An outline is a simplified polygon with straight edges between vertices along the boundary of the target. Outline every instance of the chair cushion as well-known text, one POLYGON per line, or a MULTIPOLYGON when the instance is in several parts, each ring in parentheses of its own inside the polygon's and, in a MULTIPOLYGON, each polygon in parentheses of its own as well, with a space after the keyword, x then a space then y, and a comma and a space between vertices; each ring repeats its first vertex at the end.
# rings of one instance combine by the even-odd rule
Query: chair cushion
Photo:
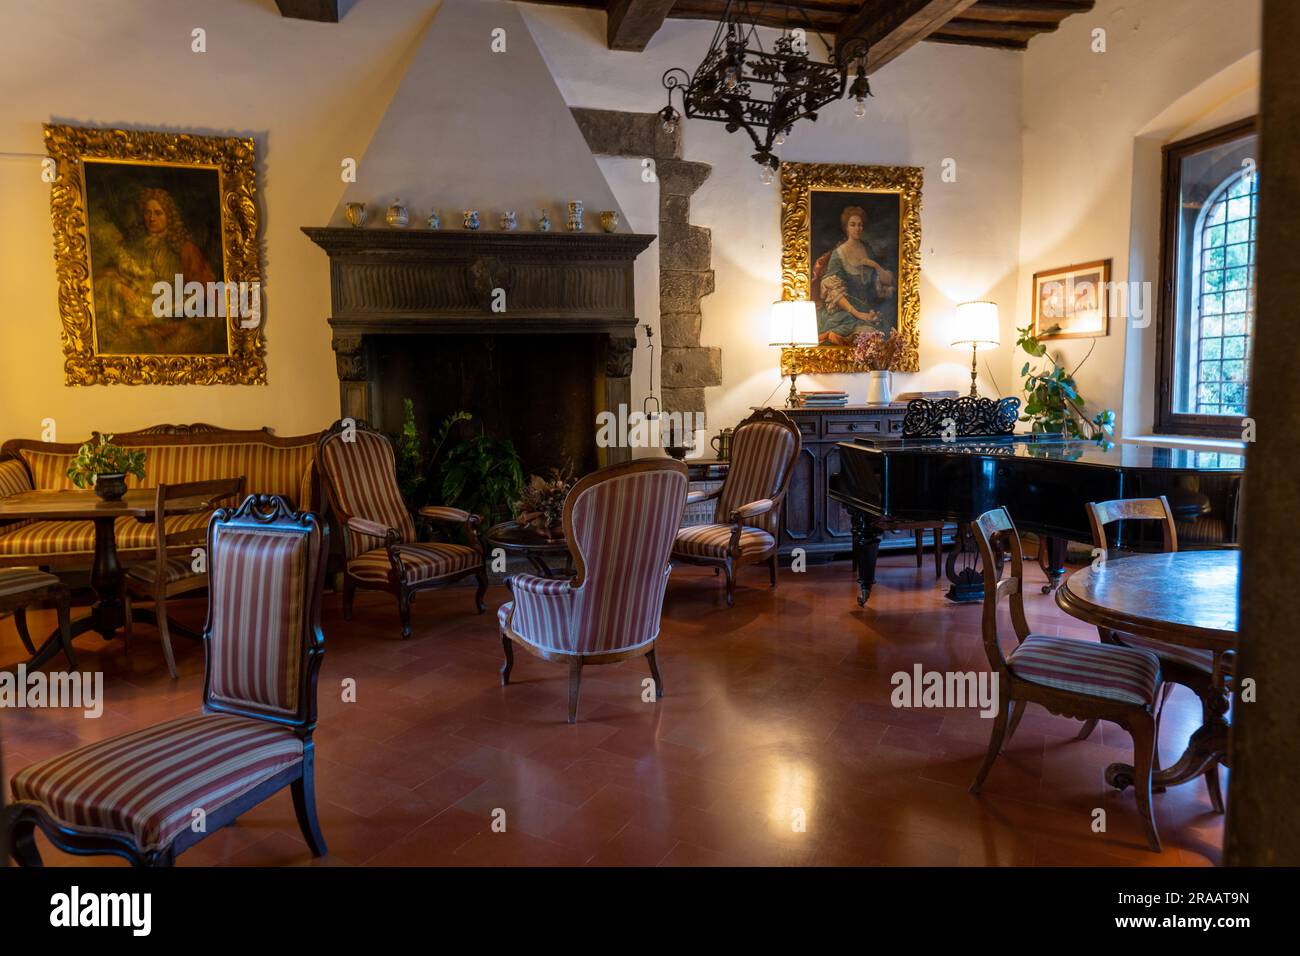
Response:
MULTIPOLYGON (((189 554, 169 557, 163 565, 161 577, 163 583, 170 584, 187 578, 204 579, 207 573, 193 571, 194 558, 189 554)), ((157 562, 155 560, 133 565, 127 569, 126 573, 128 577, 136 581, 152 586, 160 577, 157 562)))
POLYGON ((1213 669, 1213 652, 1208 650, 1183 646, 1127 633, 1117 633, 1116 637, 1126 646, 1144 650, 1154 654, 1163 662, 1167 661, 1184 665, 1202 671, 1207 675, 1211 674, 1213 669))
MULTIPOLYGON (((729 524, 701 524, 680 529, 677 533, 673 552, 692 557, 721 558, 727 557, 733 526, 729 524)), ((742 530, 738 547, 741 556, 764 553, 775 546, 775 538, 768 532, 758 528, 746 526, 742 530)))
MULTIPOLYGON (((399 545, 399 551, 409 585, 472 569, 480 564, 481 559, 478 551, 464 545, 435 542, 399 545)), ((381 583, 388 581, 391 565, 386 548, 375 548, 348 562, 348 572, 362 581, 381 583)))
POLYGON ((1013 674, 1029 682, 1091 697, 1139 705, 1153 704, 1160 676, 1159 660, 1150 652, 1113 645, 1106 645, 1073 638, 1030 634, 1006 659, 1013 674))
MULTIPOLYGON (((94 526, 92 521, 66 521, 39 520, 22 525, 0 528, 0 557, 38 556, 57 554, 92 554, 94 549, 94 526)), ((115 520, 116 543, 119 552, 151 549, 156 546, 156 526, 152 523, 139 521, 126 515, 115 520)), ((196 514, 173 515, 164 519, 167 533, 206 527, 211 513, 201 512, 196 514)))
POLYGON ((178 718, 140 731, 103 740, 24 768, 11 781, 14 798, 39 801, 59 821, 78 830, 92 829, 128 835, 142 852, 167 847, 192 823, 194 808, 202 808, 208 816, 302 759, 304 742, 288 728, 271 722, 227 715, 203 714, 178 718))
POLYGON ((61 585, 60 579, 53 575, 34 568, 21 568, 0 568, 0 598, 13 596, 46 587, 61 585))

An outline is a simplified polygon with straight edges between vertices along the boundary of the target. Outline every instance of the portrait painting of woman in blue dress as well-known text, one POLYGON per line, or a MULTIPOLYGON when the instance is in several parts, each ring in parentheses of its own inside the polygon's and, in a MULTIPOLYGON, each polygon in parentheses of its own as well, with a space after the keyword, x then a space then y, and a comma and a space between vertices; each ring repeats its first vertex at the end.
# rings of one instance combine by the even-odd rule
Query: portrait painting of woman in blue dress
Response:
POLYGON ((811 230, 810 245, 811 257, 810 292, 817 309, 819 341, 822 345, 851 346, 856 335, 866 330, 887 333, 900 325, 897 286, 900 210, 899 194, 817 190, 812 193, 810 207, 811 230))

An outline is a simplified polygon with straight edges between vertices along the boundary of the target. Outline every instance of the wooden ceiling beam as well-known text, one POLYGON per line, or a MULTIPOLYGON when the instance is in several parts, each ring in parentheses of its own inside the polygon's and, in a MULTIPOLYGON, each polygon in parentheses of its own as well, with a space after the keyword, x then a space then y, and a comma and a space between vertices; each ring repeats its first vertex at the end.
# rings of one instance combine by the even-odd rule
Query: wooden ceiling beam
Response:
POLYGON ((339 0, 276 0, 276 4, 283 17, 301 19, 322 22, 335 23, 339 22, 339 0))
POLYGON ((1038 34, 1055 31, 1058 27, 1057 23, 999 21, 991 22, 963 18, 954 18, 936 32, 952 37, 962 37, 974 40, 995 40, 1002 39, 1026 42, 1038 34))
POLYGON ((650 40, 659 29, 674 5, 675 0, 609 0, 607 8, 607 47, 612 50, 639 52, 644 50, 650 40))
POLYGON ((873 73, 942 27, 974 4, 977 0, 865 0, 861 8, 846 19, 837 32, 835 46, 838 51, 849 40, 860 37, 868 41, 867 70, 873 73))
POLYGON ((1088 12, 1093 9, 1095 0, 979 0, 962 14, 962 18, 994 22, 1027 22, 1058 23, 1073 14, 1088 12))

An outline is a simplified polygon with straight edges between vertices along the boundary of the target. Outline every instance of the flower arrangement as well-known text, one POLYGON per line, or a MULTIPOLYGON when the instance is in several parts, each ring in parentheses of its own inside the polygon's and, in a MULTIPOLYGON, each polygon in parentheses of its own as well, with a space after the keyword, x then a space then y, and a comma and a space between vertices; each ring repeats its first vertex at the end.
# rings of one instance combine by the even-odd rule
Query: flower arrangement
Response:
POLYGON ((905 342, 898 329, 892 329, 887 333, 876 331, 861 331, 853 339, 853 360, 855 365, 873 371, 894 371, 903 356, 905 342))
POLYGON ((564 470, 552 468, 548 478, 533 474, 523 489, 520 499, 515 506, 517 523, 521 526, 531 526, 548 537, 559 537, 565 499, 574 482, 571 469, 566 466, 564 470))
POLYGON ((101 434, 98 443, 88 442, 80 447, 65 473, 79 489, 92 487, 107 500, 119 500, 125 492, 125 476, 130 475, 140 480, 144 480, 146 453, 142 449, 125 449, 112 443, 112 434, 101 434), (101 482, 101 478, 110 480, 101 482))

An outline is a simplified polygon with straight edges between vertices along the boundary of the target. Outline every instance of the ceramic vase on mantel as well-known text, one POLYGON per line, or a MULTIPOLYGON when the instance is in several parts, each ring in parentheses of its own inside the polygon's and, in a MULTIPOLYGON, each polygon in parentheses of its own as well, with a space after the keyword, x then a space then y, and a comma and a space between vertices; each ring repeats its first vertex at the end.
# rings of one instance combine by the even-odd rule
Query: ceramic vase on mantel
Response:
POLYGON ((868 379, 866 401, 868 405, 886 405, 892 403, 892 373, 888 371, 880 371, 872 370, 867 373, 868 379))

